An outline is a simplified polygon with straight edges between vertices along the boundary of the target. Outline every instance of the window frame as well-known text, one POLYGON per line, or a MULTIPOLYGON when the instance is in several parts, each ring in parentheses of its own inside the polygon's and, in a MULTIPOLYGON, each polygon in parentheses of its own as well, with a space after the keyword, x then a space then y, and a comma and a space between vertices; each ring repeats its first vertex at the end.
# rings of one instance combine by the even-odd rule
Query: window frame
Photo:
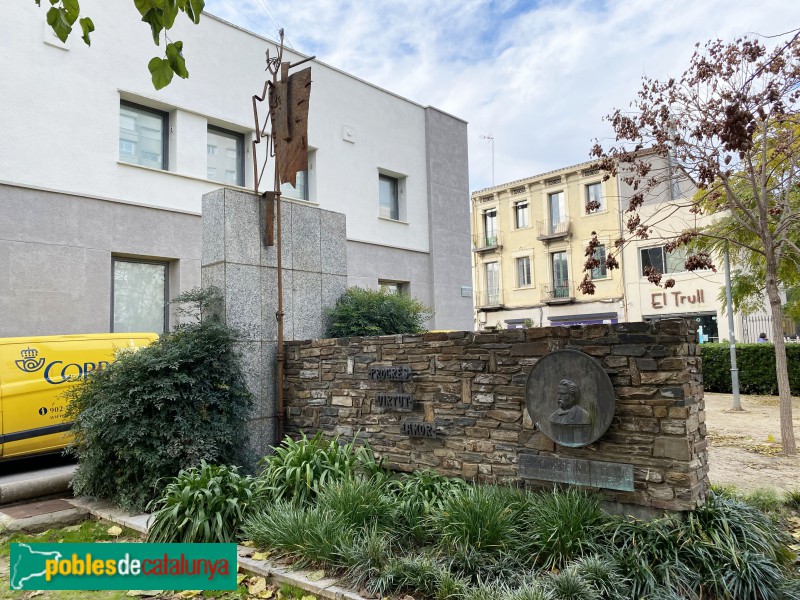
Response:
MULTIPOLYGON (((208 123, 207 126, 207 135, 211 132, 234 139, 236 143, 236 150, 238 158, 236 161, 237 173, 237 177, 234 185, 241 187, 245 187, 245 171, 244 148, 244 134, 208 123)), ((221 181, 215 179, 209 179, 211 181, 228 185, 228 179, 221 181)), ((217 151, 213 156, 222 156, 222 153, 217 151)), ((207 147, 210 145, 207 137, 207 147)), ((207 152, 206 156, 212 156, 207 152)), ((207 169, 208 167, 208 157, 207 159, 207 169)))
POLYGON ((598 280, 609 279, 608 271, 606 263, 606 244, 599 244, 595 249, 595 258, 600 261, 600 265, 597 267, 592 269, 590 273, 591 280, 595 281, 598 280), (597 257, 596 255, 599 250, 602 250, 602 257, 597 257), (595 275, 595 272, 601 270, 602 274, 595 275))
POLYGON ((669 263, 668 259, 669 255, 674 253, 668 253, 664 245, 656 246, 639 247, 639 267, 640 277, 644 278, 648 277, 644 272, 643 252, 652 250, 656 248, 660 249, 663 268, 660 272, 661 275, 670 275, 688 272, 685 266, 685 254, 683 258, 684 259, 679 270, 673 270, 669 269, 669 263))
MULTIPOLYGON (((297 173, 298 177, 302 172, 304 179, 304 184, 303 188, 305 192, 303 196, 297 195, 292 195, 291 193, 284 191, 284 186, 289 189, 293 190, 295 192, 297 191, 297 187, 285 182, 281 183, 281 196, 292 199, 297 200, 309 201, 310 196, 308 170, 306 169, 297 173)), ((296 179, 295 183, 297 183, 296 179)))
MULTIPOLYGON (((124 99, 120 99, 120 108, 125 107, 129 109, 145 112, 162 120, 162 167, 158 170, 169 171, 169 138, 170 116, 168 112, 133 102, 124 99)), ((123 161, 118 153, 118 160, 123 163, 148 168, 153 168, 135 162, 123 161)), ((121 123, 118 127, 118 132, 121 128, 121 123)), ((138 153, 134 155, 138 157, 138 153)))
POLYGON ((514 226, 515 230, 524 229, 530 227, 530 203, 528 199, 514 201, 513 210, 514 226), (520 216, 520 210, 524 205, 525 225, 520 225, 519 214, 520 216))
POLYGON ((378 282, 379 287, 382 291, 386 291, 390 293, 395 293, 398 295, 409 295, 409 286, 410 282, 406 281, 394 280, 379 279, 378 282))
POLYGON ((602 184, 601 180, 584 184, 584 201, 583 210, 584 214, 588 216, 607 212, 607 208, 603 194, 602 184), (586 208, 590 200, 589 191, 593 186, 598 186, 600 191, 599 197, 600 207, 594 210, 590 211, 586 208))
POLYGON ((379 210, 379 217, 385 219, 396 221, 400 221, 400 178, 383 172, 378 172, 379 188, 378 198, 379 210), (385 181, 393 183, 394 195, 394 213, 392 210, 392 206, 389 207, 389 216, 383 215, 383 204, 381 196, 381 181, 385 181))
POLYGON ((533 285, 532 268, 532 261, 529 255, 519 256, 515 258, 516 284, 519 289, 529 288, 533 285), (527 284, 520 281, 521 270, 521 261, 527 261, 527 284))
POLYGON ((164 303, 163 332, 159 333, 159 336, 169 331, 169 287, 170 265, 169 261, 163 260, 153 260, 113 255, 111 257, 111 284, 110 307, 110 326, 109 331, 115 334, 115 317, 114 311, 116 287, 115 283, 116 263, 120 262, 144 264, 159 266, 164 267, 164 303))

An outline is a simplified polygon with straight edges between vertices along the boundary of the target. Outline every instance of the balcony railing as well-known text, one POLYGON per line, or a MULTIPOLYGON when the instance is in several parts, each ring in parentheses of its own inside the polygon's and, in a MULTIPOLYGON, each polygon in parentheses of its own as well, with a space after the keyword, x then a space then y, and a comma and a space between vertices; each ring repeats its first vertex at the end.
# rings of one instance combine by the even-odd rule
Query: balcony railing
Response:
POLYGON ((574 292, 574 287, 572 281, 560 282, 556 284, 547 284, 540 286, 542 302, 546 304, 557 304, 573 302, 575 297, 574 292))
POLYGON ((473 252, 485 252, 495 250, 502 247, 499 234, 496 232, 491 235, 473 235, 473 252))
POLYGON ((502 290, 498 289, 493 289, 491 290, 479 290, 475 292, 475 304, 476 308, 480 308, 503 307, 503 297, 502 290))
POLYGON ((537 221, 538 229, 537 239, 542 240, 557 239, 571 235, 571 220, 565 217, 557 221, 548 220, 542 221, 537 221))

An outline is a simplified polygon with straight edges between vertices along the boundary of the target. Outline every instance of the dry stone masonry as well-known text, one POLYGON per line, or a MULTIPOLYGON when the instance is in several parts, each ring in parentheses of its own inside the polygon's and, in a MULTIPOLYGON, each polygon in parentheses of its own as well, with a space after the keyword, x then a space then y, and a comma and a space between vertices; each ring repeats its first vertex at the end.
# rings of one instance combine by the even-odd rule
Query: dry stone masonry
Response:
POLYGON ((703 501, 708 487, 702 377, 694 324, 680 319, 649 323, 536 328, 488 333, 458 332, 286 342, 285 384, 288 434, 311 433, 362 437, 398 471, 432 468, 443 474, 483 482, 512 482, 551 487, 555 481, 601 488, 609 503, 675 511, 689 510, 703 501), (577 350, 597 360, 608 374, 614 387, 615 409, 609 428, 597 441, 582 447, 559 446, 538 429, 526 409, 526 382, 531 369, 544 355, 563 349, 577 350))

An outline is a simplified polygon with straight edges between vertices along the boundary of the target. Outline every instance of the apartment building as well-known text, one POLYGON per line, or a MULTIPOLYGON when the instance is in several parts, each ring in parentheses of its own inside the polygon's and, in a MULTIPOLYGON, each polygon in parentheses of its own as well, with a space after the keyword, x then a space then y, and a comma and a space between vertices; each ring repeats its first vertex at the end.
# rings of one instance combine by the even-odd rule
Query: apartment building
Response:
MULTIPOLYGON (((251 97, 264 89, 266 51, 275 56, 275 43, 206 13, 197 27, 182 19, 169 34, 183 41, 190 77, 155 92, 147 68, 148 59, 162 50, 153 47, 150 32, 131 3, 88 0, 80 5, 97 26, 90 49, 76 36, 63 45, 44 23, 46 10, 31 2, 15 2, 6 7, 0 29, 5 51, 0 66, 3 95, 0 112, 4 132, 0 158, 0 336, 143 330, 165 332, 176 322, 166 300, 200 283, 201 196, 222 186, 252 191, 251 143, 255 134, 251 97)), ((415 296, 435 310, 431 328, 460 330, 472 326, 470 286, 467 123, 435 108, 420 105, 314 59, 309 120, 309 165, 294 187, 283 186, 284 198, 293 203, 316 206, 346 214, 347 283, 364 287, 384 287, 415 296)), ((272 189, 271 166, 259 189, 272 189)), ((296 61, 306 57, 287 50, 283 60, 296 61)))
POLYGON ((614 178, 604 182, 602 174, 588 162, 477 191, 472 193, 472 264, 477 328, 492 327, 509 328, 587 323, 615 323, 622 319, 624 289, 621 271, 605 269, 605 256, 619 236, 620 226, 619 192, 614 178), (584 275, 585 249, 595 231, 601 244, 596 251, 596 256, 602 264, 590 273, 596 289, 592 296, 581 293, 577 287, 584 275))
MULTIPOLYGON (((613 243, 622 236, 628 203, 633 191, 619 175, 603 182, 603 175, 589 162, 473 192, 472 197, 472 254, 476 328, 513 328, 536 326, 651 321, 680 317, 697 321, 699 341, 715 342, 730 338, 730 330, 720 297, 725 285, 723 257, 714 257, 717 269, 690 272, 685 268, 686 248, 667 251, 666 243, 688 229, 702 226, 711 217, 694 214, 685 207, 695 191, 689 182, 676 176, 670 185, 663 185, 648 194, 637 214, 650 229, 647 239, 631 239, 619 250, 613 243), (585 252, 593 231, 601 243, 595 255, 602 264, 608 252, 613 252, 620 268, 609 270, 602 266, 589 271, 596 293, 586 296, 577 287, 584 276, 585 252), (648 266, 662 273, 662 282, 672 278, 676 284, 670 289, 650 283, 644 271, 648 266)), ((734 327, 738 341, 754 343, 760 331, 770 332, 767 305, 756 315, 744 316, 734 312, 734 327)), ((667 162, 648 155, 654 169, 669 169, 667 162)), ((789 319, 783 326, 788 335, 794 335, 797 325, 789 319)))

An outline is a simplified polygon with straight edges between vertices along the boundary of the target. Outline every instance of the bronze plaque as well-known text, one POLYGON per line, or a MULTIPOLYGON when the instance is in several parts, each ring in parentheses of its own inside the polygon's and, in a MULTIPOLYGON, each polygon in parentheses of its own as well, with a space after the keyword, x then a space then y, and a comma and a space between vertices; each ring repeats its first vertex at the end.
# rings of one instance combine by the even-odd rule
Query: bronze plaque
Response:
POLYGON ((526 406, 533 422, 549 438, 562 446, 575 447, 585 446, 599 439, 609 427, 615 412, 615 392, 609 376, 597 361, 584 353, 574 350, 561 350, 550 353, 539 360, 529 374, 526 385, 526 406))
POLYGON ((615 463, 529 454, 521 453, 518 458, 519 472, 522 478, 587 486, 602 489, 610 489, 626 491, 634 491, 633 465, 625 463, 615 463))

